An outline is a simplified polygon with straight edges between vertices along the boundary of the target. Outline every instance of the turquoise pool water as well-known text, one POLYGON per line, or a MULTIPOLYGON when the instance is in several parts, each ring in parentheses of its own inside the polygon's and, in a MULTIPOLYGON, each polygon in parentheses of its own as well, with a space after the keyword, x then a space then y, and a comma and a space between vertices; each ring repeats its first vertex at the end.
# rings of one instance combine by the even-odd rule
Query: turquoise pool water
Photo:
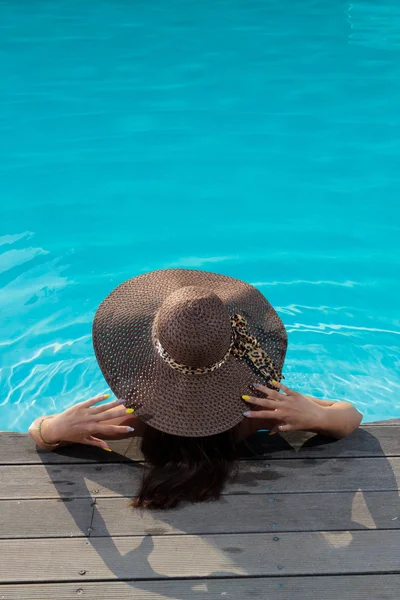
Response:
POLYGON ((356 403, 368 421, 400 417, 399 214, 400 150, 400 4, 395 0, 353 2, 322 0, 185 0, 48 2, 0 2, 1 126, 0 291, 1 327, 0 429, 25 431, 34 417, 61 409, 106 389, 91 349, 91 321, 97 305, 116 284, 146 270, 177 266, 214 270, 255 283, 277 308, 290 334, 285 374, 289 385, 325 398, 346 398, 356 403))

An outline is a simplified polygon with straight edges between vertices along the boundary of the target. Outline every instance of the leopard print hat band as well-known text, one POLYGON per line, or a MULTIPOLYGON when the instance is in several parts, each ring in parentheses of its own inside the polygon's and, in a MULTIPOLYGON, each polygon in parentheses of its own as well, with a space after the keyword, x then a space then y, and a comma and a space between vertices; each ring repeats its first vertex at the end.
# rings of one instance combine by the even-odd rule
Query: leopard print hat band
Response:
POLYGON ((279 381, 284 378, 281 373, 275 366, 268 354, 262 347, 254 336, 249 333, 247 320, 241 314, 236 314, 231 317, 232 335, 231 342, 228 350, 222 359, 212 365, 203 367, 193 367, 182 364, 174 360, 162 346, 154 333, 153 340, 158 353, 165 362, 172 368, 184 374, 193 375, 200 375, 212 372, 221 367, 228 359, 231 354, 239 359, 244 359, 249 361, 253 366, 272 387, 271 380, 279 381))

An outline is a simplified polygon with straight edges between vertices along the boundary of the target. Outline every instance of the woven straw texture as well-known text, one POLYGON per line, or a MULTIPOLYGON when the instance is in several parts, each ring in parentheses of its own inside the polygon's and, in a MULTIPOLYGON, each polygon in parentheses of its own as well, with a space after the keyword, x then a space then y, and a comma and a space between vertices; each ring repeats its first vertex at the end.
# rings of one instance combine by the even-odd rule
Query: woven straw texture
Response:
POLYGON ((96 357, 105 379, 117 398, 125 399, 127 406, 135 408, 135 415, 156 429, 175 435, 194 437, 213 435, 232 428, 242 420, 246 406, 240 395, 248 393, 250 383, 266 383, 255 369, 245 361, 231 356, 218 368, 212 372, 199 375, 186 374, 172 368, 160 355, 156 348, 155 339, 159 340, 164 350, 176 361, 191 367, 206 367, 223 359, 231 342, 230 316, 238 313, 246 318, 250 332, 267 352, 278 369, 282 371, 287 345, 287 335, 283 324, 275 310, 256 288, 239 280, 218 274, 195 270, 169 269, 144 274, 122 283, 100 304, 95 316, 93 326, 93 341, 96 357))

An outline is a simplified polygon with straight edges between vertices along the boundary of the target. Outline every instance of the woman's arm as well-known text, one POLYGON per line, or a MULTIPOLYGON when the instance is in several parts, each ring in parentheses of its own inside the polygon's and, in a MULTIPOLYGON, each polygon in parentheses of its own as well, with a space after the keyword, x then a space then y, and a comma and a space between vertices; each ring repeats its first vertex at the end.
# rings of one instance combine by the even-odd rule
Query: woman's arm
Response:
POLYGON ((30 436, 37 446, 44 450, 51 450, 61 446, 68 445, 68 442, 56 441, 48 430, 48 426, 51 420, 55 415, 51 415, 49 416, 43 416, 39 417, 33 421, 28 430, 30 436), (46 440, 47 444, 46 443, 42 440, 46 440), (39 426, 40 428, 40 435, 39 432, 39 426))
POLYGON ((363 416, 351 403, 344 401, 332 401, 322 400, 309 396, 305 397, 324 409, 321 413, 321 418, 320 422, 313 431, 320 434, 331 435, 340 438, 345 437, 357 429, 361 422, 363 416))
POLYGON ((316 399, 312 399, 312 401, 317 400, 316 404, 322 408, 319 421, 312 430, 314 432, 339 438, 344 438, 351 434, 354 430, 358 428, 361 423, 363 415, 351 404, 345 401, 335 401, 326 405, 316 399))
POLYGON ((261 408, 253 411, 247 411, 243 414, 249 418, 275 420, 275 425, 270 432, 297 430, 310 431, 338 438, 344 438, 354 431, 361 423, 362 415, 353 405, 344 401, 326 401, 303 395, 280 384, 276 384, 283 393, 277 392, 264 386, 254 386, 260 391, 265 394, 265 398, 260 398, 244 396, 243 399, 261 408))

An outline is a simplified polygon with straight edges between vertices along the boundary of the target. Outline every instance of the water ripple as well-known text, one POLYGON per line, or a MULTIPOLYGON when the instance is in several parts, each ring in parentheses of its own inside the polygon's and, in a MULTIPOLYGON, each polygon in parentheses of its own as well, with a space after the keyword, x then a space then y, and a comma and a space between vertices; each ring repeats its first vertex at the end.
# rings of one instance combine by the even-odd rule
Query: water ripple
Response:
POLYGON ((259 281, 251 283, 256 287, 274 286, 285 285, 300 285, 304 284, 309 285, 313 285, 347 287, 351 288, 357 286, 365 286, 369 284, 365 282, 349 281, 340 282, 336 281, 322 280, 317 280, 315 281, 298 279, 300 280, 286 281, 259 281))
POLYGON ((18 250, 10 250, 0 254, 0 274, 12 268, 23 264, 29 261, 38 256, 47 254, 47 252, 41 248, 26 248, 18 250))
POLYGON ((316 325, 309 325, 298 323, 294 323, 288 328, 288 332, 300 331, 301 333, 310 332, 315 332, 327 335, 335 334, 342 335, 352 335, 351 332, 364 332, 385 333, 397 335, 400 335, 400 331, 383 329, 370 327, 356 326, 352 326, 337 324, 329 324, 319 323, 316 325), (341 331, 346 330, 348 331, 341 331))

